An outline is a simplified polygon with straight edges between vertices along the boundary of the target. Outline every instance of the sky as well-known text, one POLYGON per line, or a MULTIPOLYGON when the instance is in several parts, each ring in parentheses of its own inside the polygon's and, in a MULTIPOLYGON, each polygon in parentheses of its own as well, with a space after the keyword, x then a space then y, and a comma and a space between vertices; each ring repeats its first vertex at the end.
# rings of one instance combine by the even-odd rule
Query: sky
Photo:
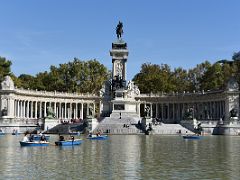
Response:
POLYGON ((190 69, 207 60, 212 63, 222 59, 231 59, 234 52, 240 51, 240 31, 239 14, 240 0, 121 0, 37 0, 0 0, 0 56, 5 57, 13 62, 11 68, 13 73, 18 76, 21 74, 28 74, 35 75, 40 72, 48 71, 51 65, 58 66, 63 63, 71 61, 76 57, 82 60, 96 59, 106 66, 110 71, 112 63, 109 52, 111 49, 111 43, 116 41, 117 37, 115 31, 117 25, 119 20, 123 22, 123 39, 128 45, 129 55, 127 65, 127 79, 130 80, 139 72, 143 63, 162 64, 166 64, 170 65, 172 69, 179 67, 186 69, 190 69))

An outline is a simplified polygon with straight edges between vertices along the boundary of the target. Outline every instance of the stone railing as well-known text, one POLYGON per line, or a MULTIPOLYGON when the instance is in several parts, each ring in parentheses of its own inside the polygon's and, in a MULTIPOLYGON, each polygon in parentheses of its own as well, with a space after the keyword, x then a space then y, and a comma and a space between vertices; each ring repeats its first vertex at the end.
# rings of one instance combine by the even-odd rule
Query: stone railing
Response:
POLYGON ((69 93, 65 92, 51 91, 43 91, 33 90, 27 89, 29 90, 23 89, 19 89, 15 88, 15 92, 22 95, 40 96, 55 97, 69 97, 67 98, 75 97, 73 98, 79 97, 83 98, 85 97, 90 98, 94 98, 99 97, 95 94, 85 93, 69 93))
POLYGON ((194 92, 196 91, 192 92, 185 92, 185 91, 180 93, 178 92, 164 93, 166 92, 152 93, 144 94, 140 94, 139 97, 161 97, 176 96, 189 96, 196 95, 211 94, 221 93, 225 91, 223 90, 210 91, 206 91, 202 90, 204 91, 194 92))

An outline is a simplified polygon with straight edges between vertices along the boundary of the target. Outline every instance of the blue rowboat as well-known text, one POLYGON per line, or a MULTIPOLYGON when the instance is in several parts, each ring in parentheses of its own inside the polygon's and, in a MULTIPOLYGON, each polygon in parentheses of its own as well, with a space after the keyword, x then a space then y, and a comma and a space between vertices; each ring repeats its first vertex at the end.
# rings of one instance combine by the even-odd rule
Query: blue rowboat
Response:
POLYGON ((190 139, 195 140, 196 139, 197 140, 202 138, 202 136, 198 135, 184 135, 183 138, 186 139, 190 139))
POLYGON ((75 139, 74 141, 70 140, 62 141, 57 141, 54 143, 58 146, 70 146, 79 145, 83 142, 82 141, 81 139, 75 139))
POLYGON ((87 139, 94 140, 104 140, 108 139, 108 136, 106 135, 98 135, 100 136, 94 135, 90 135, 92 136, 88 136, 87 139))
POLYGON ((23 146, 49 146, 49 142, 43 142, 39 141, 27 142, 20 141, 20 145, 23 146))

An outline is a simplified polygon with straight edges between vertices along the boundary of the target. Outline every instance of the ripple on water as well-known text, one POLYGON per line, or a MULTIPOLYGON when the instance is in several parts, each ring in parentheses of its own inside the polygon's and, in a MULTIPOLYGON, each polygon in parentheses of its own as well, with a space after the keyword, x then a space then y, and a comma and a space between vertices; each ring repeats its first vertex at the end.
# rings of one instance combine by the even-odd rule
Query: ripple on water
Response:
MULTIPOLYGON (((240 167, 240 137, 234 137, 212 136, 205 137, 199 141, 187 141, 177 136, 149 136, 135 135, 127 136, 123 135, 115 136, 110 136, 109 140, 103 141, 93 141, 85 139, 82 145, 73 147, 59 147, 55 146, 43 147, 20 147, 19 141, 23 136, 15 136, 7 135, 0 138, 0 169, 1 179, 96 179, 189 179, 238 179, 240 175, 239 171, 240 167)), ((57 136, 51 136, 51 142, 53 143, 57 136)))

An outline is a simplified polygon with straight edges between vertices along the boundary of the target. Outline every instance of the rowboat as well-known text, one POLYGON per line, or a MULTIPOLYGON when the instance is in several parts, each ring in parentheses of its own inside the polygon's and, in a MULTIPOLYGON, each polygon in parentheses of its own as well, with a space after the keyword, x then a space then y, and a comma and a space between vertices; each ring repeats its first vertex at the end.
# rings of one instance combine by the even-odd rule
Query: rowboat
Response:
POLYGON ((23 146, 49 146, 49 142, 36 141, 30 142, 26 142, 20 141, 20 145, 23 146))
POLYGON ((197 139, 195 140, 200 139, 203 137, 199 135, 183 135, 182 137, 185 139, 194 139, 192 140, 197 139))
POLYGON ((58 146, 70 146, 79 145, 83 142, 82 141, 81 139, 76 139, 74 140, 69 140, 61 141, 57 141, 54 143, 58 146))
POLYGON ((106 135, 98 135, 100 136, 95 135, 91 135, 87 137, 87 139, 94 140, 104 140, 108 139, 108 136, 106 135))

